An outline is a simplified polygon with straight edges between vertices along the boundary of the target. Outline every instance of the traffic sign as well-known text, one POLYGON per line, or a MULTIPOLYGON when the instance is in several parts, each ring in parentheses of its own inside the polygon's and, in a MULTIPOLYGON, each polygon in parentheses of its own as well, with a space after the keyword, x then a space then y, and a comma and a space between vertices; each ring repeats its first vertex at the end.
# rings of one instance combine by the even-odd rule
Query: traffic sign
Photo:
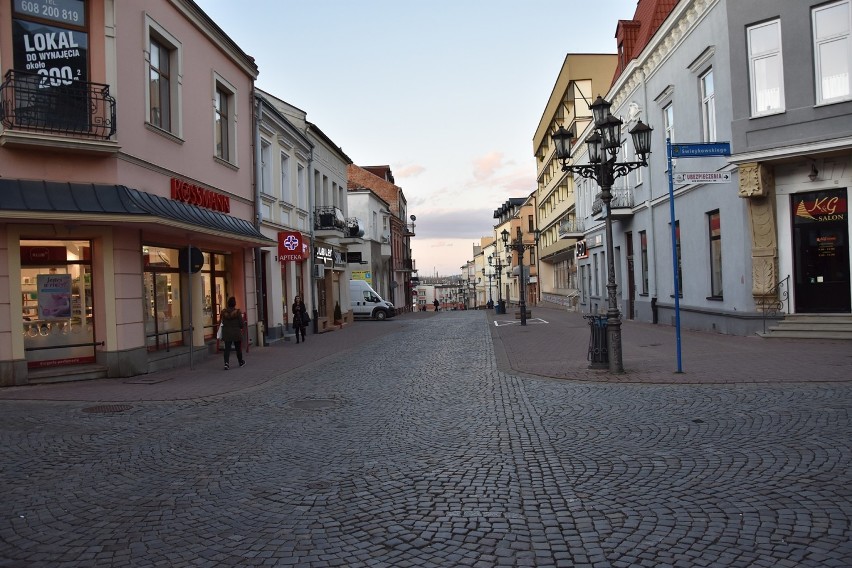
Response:
POLYGON ((682 173, 674 173, 674 183, 682 184, 693 183, 698 184, 721 183, 728 183, 731 179, 731 174, 728 172, 686 172, 682 173))
POLYGON ((730 144, 727 142, 716 142, 714 143, 701 143, 679 144, 671 144, 671 154, 673 158, 686 157, 726 156, 730 156, 730 144))

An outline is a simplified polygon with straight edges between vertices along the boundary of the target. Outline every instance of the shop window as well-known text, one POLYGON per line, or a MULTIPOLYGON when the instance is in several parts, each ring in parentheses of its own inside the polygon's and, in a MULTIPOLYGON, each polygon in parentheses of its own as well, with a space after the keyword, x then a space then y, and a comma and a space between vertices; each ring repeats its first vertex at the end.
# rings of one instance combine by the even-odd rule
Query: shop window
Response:
POLYGON ((91 241, 22 240, 20 244, 21 270, 22 330, 27 363, 29 369, 62 365, 91 363, 95 361, 94 296, 92 285, 91 241))
POLYGON ((708 213, 708 223, 710 250, 711 297, 719 298, 723 297, 722 271, 722 251, 720 214, 718 210, 708 213))

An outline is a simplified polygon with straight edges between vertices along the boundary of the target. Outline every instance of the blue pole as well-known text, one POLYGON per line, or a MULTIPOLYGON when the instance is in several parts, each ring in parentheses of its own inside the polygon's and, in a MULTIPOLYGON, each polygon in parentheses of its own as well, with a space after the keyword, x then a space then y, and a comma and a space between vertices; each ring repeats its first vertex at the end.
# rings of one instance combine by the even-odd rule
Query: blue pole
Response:
POLYGON ((670 223, 671 229, 672 261, 674 280, 675 323, 676 335, 677 373, 682 373, 681 341, 680 322, 679 293, 679 278, 676 245, 676 224, 673 181, 672 146, 670 138, 666 138, 667 152, 668 180, 668 187, 670 203, 670 223))

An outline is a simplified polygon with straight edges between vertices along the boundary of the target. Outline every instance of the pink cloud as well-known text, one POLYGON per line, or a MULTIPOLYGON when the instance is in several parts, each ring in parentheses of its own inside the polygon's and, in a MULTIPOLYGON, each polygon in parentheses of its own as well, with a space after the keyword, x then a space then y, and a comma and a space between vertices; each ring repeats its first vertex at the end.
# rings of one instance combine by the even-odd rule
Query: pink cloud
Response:
POLYGON ((405 178, 417 177, 421 174, 427 170, 424 166, 416 164, 411 165, 405 166, 395 171, 396 177, 405 178))
POLYGON ((473 174, 474 178, 480 181, 490 179, 503 164, 503 154, 500 152, 492 152, 474 160, 474 169, 473 174))

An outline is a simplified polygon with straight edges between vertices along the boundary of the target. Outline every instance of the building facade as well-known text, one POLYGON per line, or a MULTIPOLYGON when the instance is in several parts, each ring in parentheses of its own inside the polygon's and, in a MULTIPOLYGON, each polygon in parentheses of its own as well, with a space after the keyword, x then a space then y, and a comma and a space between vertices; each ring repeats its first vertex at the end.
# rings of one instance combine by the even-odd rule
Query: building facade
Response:
POLYGON ((848 0, 830 2, 779 0, 770 4, 727 2, 727 37, 730 53, 732 115, 731 120, 731 161, 739 169, 739 194, 747 211, 744 265, 750 266, 751 295, 757 305, 787 297, 790 303, 783 308, 798 314, 849 314, 852 307, 852 286, 850 280, 849 188, 852 182, 852 6, 848 0))
POLYGON ((0 278, 10 292, 0 300, 0 385, 17 385, 54 377, 124 377, 191 362, 193 351, 208 352, 214 343, 219 313, 231 295, 247 315, 247 342, 256 340, 257 304, 254 265, 258 247, 274 244, 256 227, 253 176, 253 84, 258 72, 254 62, 191 1, 115 2, 111 0, 71 1, 60 14, 45 11, 48 1, 0 2, 0 52, 4 53, 0 137, 0 207, 3 219, 0 223, 0 278))
POLYGON ((583 216, 577 216, 574 177, 562 175, 561 164, 550 151, 553 124, 558 124, 575 133, 582 132, 592 121, 590 106, 597 94, 608 92, 616 66, 616 54, 567 54, 534 136, 533 141, 537 167, 536 208, 537 224, 541 232, 538 254, 539 286, 542 301, 578 309, 578 287, 575 243, 583 237, 583 216))

